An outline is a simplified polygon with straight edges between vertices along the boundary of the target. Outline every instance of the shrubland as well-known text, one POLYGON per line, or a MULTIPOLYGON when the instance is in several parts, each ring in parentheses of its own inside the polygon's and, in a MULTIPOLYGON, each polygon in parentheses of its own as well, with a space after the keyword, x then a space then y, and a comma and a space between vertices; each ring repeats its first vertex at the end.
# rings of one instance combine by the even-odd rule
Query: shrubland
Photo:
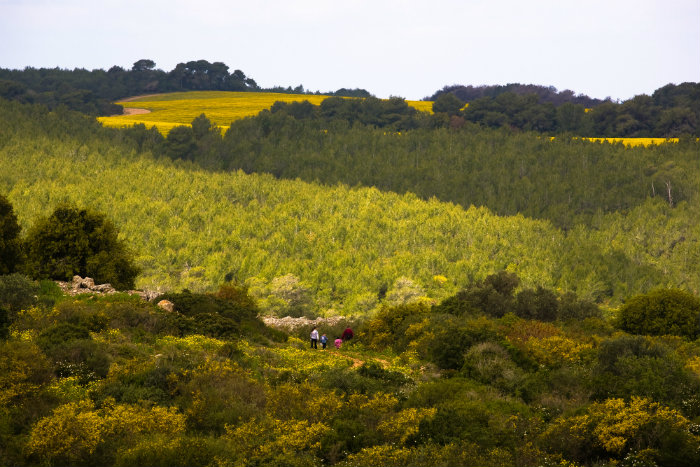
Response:
POLYGON ((0 339, 0 452, 7 465, 300 465, 486 465, 626 465, 691 466, 700 461, 700 398, 700 344, 682 335, 630 335, 592 303, 543 288, 535 290, 539 296, 550 296, 533 309, 553 307, 558 311, 542 320, 521 311, 526 290, 515 292, 518 277, 503 271, 467 285, 460 293, 432 306, 424 302, 384 306, 375 316, 355 322, 355 337, 337 350, 309 350, 307 339, 269 328, 258 319, 256 301, 240 283, 223 283, 216 293, 184 292, 165 296, 176 305, 172 312, 127 294, 58 296, 46 285, 11 317, 6 335, 0 339), (493 304, 500 299, 506 313, 494 312, 493 304), (572 302, 588 312, 570 314, 572 302), (460 309, 449 304, 466 302, 460 309))

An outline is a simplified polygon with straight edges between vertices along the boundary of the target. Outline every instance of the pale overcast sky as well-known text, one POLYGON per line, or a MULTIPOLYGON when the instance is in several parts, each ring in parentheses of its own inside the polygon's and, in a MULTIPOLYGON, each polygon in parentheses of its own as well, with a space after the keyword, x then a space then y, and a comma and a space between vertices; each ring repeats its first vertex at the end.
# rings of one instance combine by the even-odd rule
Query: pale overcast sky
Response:
POLYGON ((327 91, 342 88, 363 88, 379 97, 398 96, 418 100, 449 84, 480 85, 519 83, 552 86, 599 98, 627 99, 638 94, 649 94, 666 83, 700 82, 700 0, 363 0, 197 0, 0 0, 0 68, 45 67, 107 69, 115 64, 127 68, 142 57, 154 60, 157 68, 170 72, 177 63, 200 59, 225 62, 232 70, 239 69, 263 87, 304 85, 305 89, 327 91))

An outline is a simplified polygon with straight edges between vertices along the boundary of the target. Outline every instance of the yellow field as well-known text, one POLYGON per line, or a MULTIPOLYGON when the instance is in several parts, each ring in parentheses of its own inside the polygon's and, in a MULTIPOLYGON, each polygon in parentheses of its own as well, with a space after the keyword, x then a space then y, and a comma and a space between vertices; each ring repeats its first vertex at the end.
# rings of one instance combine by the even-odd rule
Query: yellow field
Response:
POLYGON ((595 142, 604 142, 615 143, 620 142, 627 146, 638 146, 642 145, 644 146, 657 145, 667 143, 677 143, 679 138, 583 138, 583 139, 595 142))
MULTIPOLYGON (((175 126, 189 125, 193 119, 204 113, 213 124, 225 130, 232 121, 257 114, 264 109, 269 109, 276 101, 293 102, 306 100, 317 106, 329 96, 296 94, 211 91, 193 91, 153 95, 118 103, 126 108, 147 109, 150 113, 104 117, 97 118, 104 126, 115 127, 124 127, 142 123, 149 127, 156 126, 160 132, 166 134, 175 126)), ((432 112, 432 102, 422 101, 407 101, 410 106, 422 111, 432 112)))

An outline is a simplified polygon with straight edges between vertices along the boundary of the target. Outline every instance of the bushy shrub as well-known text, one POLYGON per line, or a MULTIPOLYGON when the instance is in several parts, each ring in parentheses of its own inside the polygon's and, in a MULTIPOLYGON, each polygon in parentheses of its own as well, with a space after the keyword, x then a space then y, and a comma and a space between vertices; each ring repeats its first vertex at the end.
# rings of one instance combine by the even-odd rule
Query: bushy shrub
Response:
POLYGON ((0 276, 0 307, 14 313, 31 306, 37 302, 37 296, 40 290, 39 284, 31 280, 27 277, 17 273, 0 276))
POLYGON ((247 289, 231 285, 223 288, 216 294, 195 293, 185 290, 179 293, 164 294, 161 298, 175 303, 175 311, 191 319, 188 331, 205 335, 230 339, 244 337, 255 340, 263 337, 275 340, 284 340, 282 333, 269 328, 257 317, 258 309, 255 303, 247 294, 247 289))
POLYGON ((0 194, 0 275, 15 273, 22 261, 19 237, 21 230, 11 204, 6 197, 0 194))
POLYGON ((686 365, 682 358, 662 343, 650 337, 622 335, 607 339, 600 344, 596 363, 593 368, 594 396, 598 400, 614 397, 628 398, 633 396, 648 397, 678 409, 689 415, 696 416, 700 415, 700 404, 697 396, 700 392, 700 379, 686 365))
POLYGON ((61 322, 44 330, 37 339, 37 343, 42 350, 54 363, 57 376, 62 377, 74 376, 84 383, 106 376, 109 369, 110 359, 100 344, 93 341, 89 331, 85 326, 77 325, 67 322, 61 322))
POLYGON ((37 300, 37 295, 39 288, 38 284, 19 274, 14 273, 0 276, 0 339, 6 338, 9 332, 8 327, 13 320, 17 312, 34 304, 37 300))
POLYGON ((634 334, 661 335, 676 335, 696 339, 700 334, 700 298, 686 291, 674 289, 657 289, 646 294, 642 294, 631 298, 620 308, 617 323, 619 328, 634 334))
POLYGON ((544 449, 563 454, 567 460, 579 463, 588 463, 593 459, 599 459, 602 464, 619 465, 694 466, 700 462, 699 438, 693 431, 691 422, 676 411, 648 399, 634 397, 628 402, 622 399, 610 399, 591 405, 583 413, 568 417, 562 417, 554 421, 541 436, 541 442, 544 449))
POLYGON ((536 289, 526 289, 522 290, 517 294, 514 312, 517 316, 527 319, 533 319, 543 321, 554 321, 558 316, 559 303, 555 294, 550 290, 539 287, 536 289))
POLYGON ((464 363, 462 370, 466 375, 482 383, 491 385, 507 393, 512 392, 522 377, 523 372, 511 359, 508 351, 496 343, 487 341, 471 346, 465 354, 464 363))
POLYGON ((141 438, 136 446, 120 450, 116 455, 115 466, 127 467, 138 466, 165 467, 202 467, 214 465, 234 465, 228 463, 235 450, 231 450, 231 445, 222 439, 209 436, 183 435, 178 436, 160 435, 152 435, 141 438))
POLYGON ((519 279, 516 274, 501 271, 488 276, 483 280, 472 283, 452 297, 448 298, 438 305, 434 307, 434 311, 441 313, 447 313, 458 315, 481 313, 495 317, 500 317, 512 311, 515 303, 514 292, 519 283, 519 279))

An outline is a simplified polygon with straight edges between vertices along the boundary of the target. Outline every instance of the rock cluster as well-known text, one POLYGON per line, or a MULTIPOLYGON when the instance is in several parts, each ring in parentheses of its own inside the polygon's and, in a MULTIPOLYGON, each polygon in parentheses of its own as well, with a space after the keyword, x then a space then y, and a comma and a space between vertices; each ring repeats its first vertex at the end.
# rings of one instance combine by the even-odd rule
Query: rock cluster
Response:
POLYGON ((262 320, 266 325, 280 329, 284 329, 289 331, 293 331, 298 328, 310 326, 322 327, 323 326, 336 326, 344 317, 338 316, 323 318, 320 317, 313 320, 302 317, 295 318, 293 317, 287 316, 282 318, 270 317, 263 317, 262 320))
POLYGON ((87 293, 95 293, 110 294, 118 292, 109 284, 96 284, 92 278, 88 277, 83 278, 79 275, 75 275, 72 280, 72 282, 67 282, 57 281, 57 283, 64 293, 71 295, 75 295, 87 293))
MULTIPOLYGON (((119 292, 108 283, 102 284, 95 284, 94 279, 87 277, 83 278, 79 275, 75 275, 71 282, 55 281, 64 293, 72 296, 89 293, 94 294, 113 294, 119 292)), ((161 293, 153 291, 144 291, 131 290, 125 292, 132 295, 138 295, 145 300, 152 301, 159 297, 161 293)))

